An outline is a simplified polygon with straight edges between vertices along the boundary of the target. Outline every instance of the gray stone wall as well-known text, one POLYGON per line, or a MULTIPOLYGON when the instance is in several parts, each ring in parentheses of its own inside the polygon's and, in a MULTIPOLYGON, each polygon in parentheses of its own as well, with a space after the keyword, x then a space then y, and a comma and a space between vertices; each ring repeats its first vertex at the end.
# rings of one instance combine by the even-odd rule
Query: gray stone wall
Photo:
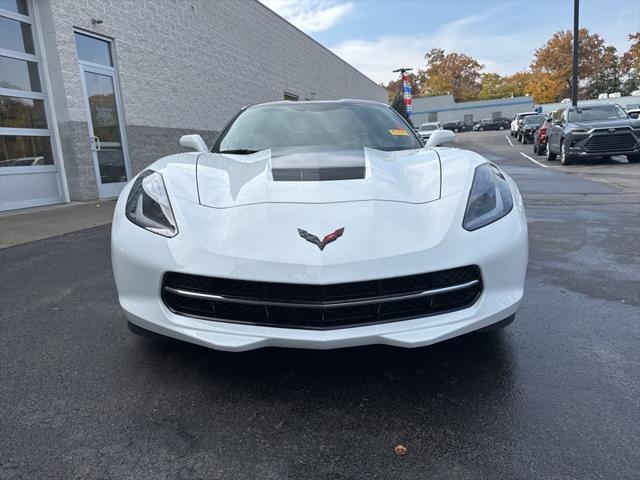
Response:
POLYGON ((162 152, 173 153, 175 136, 192 130, 214 136, 238 109, 245 105, 283 99, 283 91, 297 95, 302 99, 360 98, 387 102, 386 91, 342 60, 255 0, 108 0, 37 0, 38 9, 54 105, 63 142, 76 142, 77 146, 64 146, 64 165, 73 201, 96 198, 97 190, 87 138, 83 139, 77 122, 86 123, 81 81, 73 34, 75 27, 112 38, 119 78, 132 170, 138 171, 162 152), (104 21, 99 25, 92 25, 92 17, 104 21), (90 168, 93 183, 86 177, 90 168))
POLYGON ((189 129, 127 125, 126 130, 131 167, 134 174, 140 171, 159 158, 172 154, 187 151, 179 145, 179 140, 182 135, 195 133, 200 134, 210 148, 217 138, 219 132, 189 129))

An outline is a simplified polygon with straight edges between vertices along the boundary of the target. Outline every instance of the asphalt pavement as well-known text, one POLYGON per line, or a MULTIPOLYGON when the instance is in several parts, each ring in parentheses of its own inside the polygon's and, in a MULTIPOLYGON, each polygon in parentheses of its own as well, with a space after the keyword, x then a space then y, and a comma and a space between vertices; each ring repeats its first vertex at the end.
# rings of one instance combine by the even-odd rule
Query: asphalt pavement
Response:
POLYGON ((109 226, 103 226, 0 250, 0 478, 141 479, 394 479, 638 479, 640 468, 640 248, 640 164, 628 164, 622 159, 564 167, 533 155, 531 146, 521 146, 503 132, 459 133, 458 146, 480 152, 512 174, 523 193, 530 229, 530 262, 525 298, 515 323, 498 334, 472 334, 426 348, 407 350, 381 346, 328 351, 265 349, 238 354, 219 352, 172 340, 147 341, 129 334, 118 305, 109 260, 109 226), (393 452, 399 443, 408 449, 403 457, 393 452))

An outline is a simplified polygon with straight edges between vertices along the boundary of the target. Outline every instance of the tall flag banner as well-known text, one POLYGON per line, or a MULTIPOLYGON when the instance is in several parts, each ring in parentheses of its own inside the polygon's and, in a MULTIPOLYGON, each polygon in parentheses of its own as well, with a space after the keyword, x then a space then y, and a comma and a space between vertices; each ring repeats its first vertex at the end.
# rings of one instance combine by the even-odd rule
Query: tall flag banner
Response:
POLYGON ((406 72, 402 72, 403 86, 403 95, 404 101, 406 108, 407 114, 410 118, 412 115, 412 94, 410 78, 406 72))

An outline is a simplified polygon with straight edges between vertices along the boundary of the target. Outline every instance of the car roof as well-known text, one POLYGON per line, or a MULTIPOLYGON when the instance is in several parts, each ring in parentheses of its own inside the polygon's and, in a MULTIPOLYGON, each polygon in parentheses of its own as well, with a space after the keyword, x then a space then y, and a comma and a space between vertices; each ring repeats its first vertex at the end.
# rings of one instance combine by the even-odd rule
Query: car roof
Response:
POLYGON ((267 106, 289 105, 294 104, 346 104, 355 105, 359 104, 364 105, 381 105, 386 107, 390 107, 385 103, 360 99, 339 99, 337 100, 301 100, 297 101, 285 100, 261 103, 245 106, 244 108, 267 106))

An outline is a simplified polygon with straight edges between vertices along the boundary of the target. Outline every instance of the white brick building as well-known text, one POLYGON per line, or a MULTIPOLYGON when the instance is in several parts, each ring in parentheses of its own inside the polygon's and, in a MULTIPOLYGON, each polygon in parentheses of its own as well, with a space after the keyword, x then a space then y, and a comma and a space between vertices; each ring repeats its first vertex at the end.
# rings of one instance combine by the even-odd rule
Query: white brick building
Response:
POLYGON ((116 196, 126 180, 160 156, 179 151, 178 138, 186 132, 198 132, 211 143, 228 119, 244 105, 274 100, 360 98, 386 102, 387 92, 342 60, 255 0, 3 0, 0 4, 0 174, 0 211, 67 201, 83 201, 116 196))

